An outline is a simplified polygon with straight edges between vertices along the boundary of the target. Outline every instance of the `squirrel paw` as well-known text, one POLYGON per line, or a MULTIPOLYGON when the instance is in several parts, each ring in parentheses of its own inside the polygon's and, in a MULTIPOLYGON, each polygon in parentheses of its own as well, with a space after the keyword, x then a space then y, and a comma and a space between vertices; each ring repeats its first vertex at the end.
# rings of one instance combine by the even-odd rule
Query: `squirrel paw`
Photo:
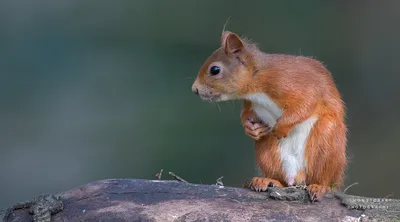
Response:
POLYGON ((245 133, 250 137, 255 140, 258 140, 270 132, 270 128, 267 124, 260 122, 255 122, 250 119, 248 119, 244 124, 245 133))
POLYGON ((288 136, 289 132, 290 129, 285 127, 280 126, 278 129, 276 126, 272 129, 272 135, 278 139, 285 138, 288 136))
POLYGON ((328 186, 321 185, 315 184, 310 184, 312 185, 308 185, 306 189, 308 191, 311 202, 319 201, 326 193, 330 191, 330 187, 328 186))
POLYGON ((254 177, 252 180, 252 182, 250 184, 250 189, 254 190, 258 192, 266 191, 268 187, 278 187, 282 188, 284 187, 279 181, 269 178, 258 177, 254 177))

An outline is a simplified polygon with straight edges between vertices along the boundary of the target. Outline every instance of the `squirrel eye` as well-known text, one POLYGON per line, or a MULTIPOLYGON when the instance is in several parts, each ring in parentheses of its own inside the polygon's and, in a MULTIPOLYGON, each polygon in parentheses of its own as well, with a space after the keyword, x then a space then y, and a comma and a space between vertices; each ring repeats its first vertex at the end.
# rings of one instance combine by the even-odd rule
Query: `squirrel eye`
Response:
POLYGON ((210 69, 210 74, 212 75, 216 75, 220 73, 220 67, 216 66, 212 66, 210 69))

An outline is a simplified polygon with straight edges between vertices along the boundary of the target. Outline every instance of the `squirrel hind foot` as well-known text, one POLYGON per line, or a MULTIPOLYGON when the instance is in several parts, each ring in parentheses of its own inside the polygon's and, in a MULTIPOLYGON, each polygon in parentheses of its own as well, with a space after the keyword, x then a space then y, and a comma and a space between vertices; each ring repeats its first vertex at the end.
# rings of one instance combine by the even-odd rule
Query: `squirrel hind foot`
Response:
POLYGON ((311 202, 320 201, 325 195, 327 193, 331 191, 330 187, 328 186, 316 184, 311 184, 306 187, 308 188, 306 188, 309 194, 309 199, 310 197, 311 202))

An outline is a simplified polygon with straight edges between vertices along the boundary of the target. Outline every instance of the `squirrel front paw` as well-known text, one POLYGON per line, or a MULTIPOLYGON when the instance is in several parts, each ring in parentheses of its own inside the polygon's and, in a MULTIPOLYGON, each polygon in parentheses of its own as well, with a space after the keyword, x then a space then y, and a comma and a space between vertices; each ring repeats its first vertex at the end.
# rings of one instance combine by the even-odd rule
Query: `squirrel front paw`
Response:
POLYGON ((259 140, 260 139, 264 136, 270 132, 270 126, 260 121, 258 122, 253 121, 251 118, 249 118, 245 121, 244 125, 245 133, 250 137, 255 140, 259 140))
POLYGON ((286 138, 288 135, 290 130, 289 127, 285 127, 281 126, 278 127, 276 124, 274 128, 273 126, 272 133, 272 135, 278 139, 286 138))
POLYGON ((261 177, 254 177, 251 182, 250 185, 250 189, 259 192, 264 192, 266 191, 268 187, 281 187, 279 188, 285 187, 279 181, 274 179, 261 177))

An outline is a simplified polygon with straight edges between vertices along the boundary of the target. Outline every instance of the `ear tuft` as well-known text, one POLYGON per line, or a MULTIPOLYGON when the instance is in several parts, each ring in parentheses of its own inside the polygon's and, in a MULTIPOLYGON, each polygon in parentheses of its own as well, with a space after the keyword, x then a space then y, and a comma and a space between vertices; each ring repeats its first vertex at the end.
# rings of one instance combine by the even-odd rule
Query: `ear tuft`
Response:
POLYGON ((242 50, 244 46, 242 41, 240 37, 236 34, 228 31, 224 31, 222 34, 221 39, 221 46, 225 51, 227 54, 232 53, 236 53, 242 50))

